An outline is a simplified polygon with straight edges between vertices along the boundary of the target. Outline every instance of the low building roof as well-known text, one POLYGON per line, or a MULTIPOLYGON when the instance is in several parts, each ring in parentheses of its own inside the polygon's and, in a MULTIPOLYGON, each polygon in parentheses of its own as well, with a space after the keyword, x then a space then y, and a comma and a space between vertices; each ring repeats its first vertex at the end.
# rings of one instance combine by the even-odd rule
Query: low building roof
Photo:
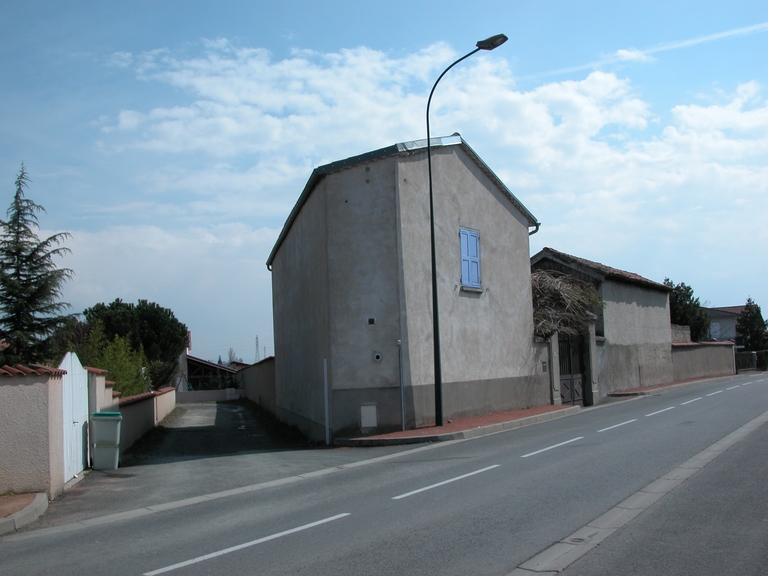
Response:
POLYGON ((190 362, 199 364, 206 367, 227 372, 234 374, 237 370, 236 369, 223 364, 220 364, 189 355, 187 355, 187 359, 188 363, 190 362))
POLYGON ((743 312, 746 307, 744 304, 740 306, 716 307, 706 308, 710 316, 738 316, 743 312))
POLYGON ((640 285, 649 288, 667 292, 672 289, 662 284, 648 279, 638 274, 618 269, 596 262, 574 256, 546 247, 531 258, 532 267, 543 260, 551 260, 601 281, 609 279, 621 282, 640 285))
MULTIPOLYGON (((367 162, 394 155, 407 155, 427 150, 427 143, 426 139, 412 141, 400 143, 331 163, 315 168, 290 214, 270 254, 266 264, 269 269, 279 249, 301 209, 322 178, 331 173, 367 162)), ((448 137, 430 138, 430 148, 438 148, 452 146, 460 146, 491 180, 507 195, 514 205, 529 222, 529 226, 538 228, 540 224, 536 218, 514 195, 498 177, 464 140, 456 133, 448 137)))

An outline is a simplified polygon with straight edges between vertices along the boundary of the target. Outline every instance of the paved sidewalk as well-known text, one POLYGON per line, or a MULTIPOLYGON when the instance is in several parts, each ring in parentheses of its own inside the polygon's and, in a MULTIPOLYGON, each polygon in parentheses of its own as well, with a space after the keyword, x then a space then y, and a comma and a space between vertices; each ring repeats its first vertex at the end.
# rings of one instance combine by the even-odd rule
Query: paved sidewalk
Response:
POLYGON ((47 510, 48 504, 47 494, 43 493, 30 493, 28 494, 10 495, 0 496, 0 535, 16 530, 32 522, 42 515, 47 510))
POLYGON ((472 417, 446 420, 443 427, 432 425, 410 430, 398 431, 386 434, 353 438, 336 438, 334 444, 338 446, 360 447, 400 445, 474 438, 574 414, 581 410, 581 406, 554 406, 548 405, 524 409, 508 410, 472 417))

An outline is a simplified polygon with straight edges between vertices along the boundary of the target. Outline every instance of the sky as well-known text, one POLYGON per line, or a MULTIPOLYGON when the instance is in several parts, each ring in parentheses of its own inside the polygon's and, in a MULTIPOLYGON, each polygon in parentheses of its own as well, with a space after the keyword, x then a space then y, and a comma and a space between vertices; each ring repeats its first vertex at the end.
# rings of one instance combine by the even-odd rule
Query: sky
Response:
POLYGON ((0 11, 0 210, 9 205, 22 161, 32 180, 26 195, 46 208, 39 235, 70 231, 69 254, 56 263, 75 270, 62 295, 76 313, 99 302, 150 300, 170 309, 192 331, 192 355, 215 361, 232 349, 247 363, 261 357, 273 354, 271 279, 265 264, 274 242, 314 167, 396 143, 425 138, 425 102, 434 81, 453 60, 472 50, 478 40, 503 32, 510 40, 493 52, 480 52, 449 71, 435 92, 430 119, 433 137, 459 132, 543 225, 530 239, 531 255, 546 246, 651 278, 687 283, 706 306, 741 305, 749 297, 768 307, 768 226, 768 3, 740 1, 455 1, 369 2, 137 0, 122 2, 3 0, 0 11))

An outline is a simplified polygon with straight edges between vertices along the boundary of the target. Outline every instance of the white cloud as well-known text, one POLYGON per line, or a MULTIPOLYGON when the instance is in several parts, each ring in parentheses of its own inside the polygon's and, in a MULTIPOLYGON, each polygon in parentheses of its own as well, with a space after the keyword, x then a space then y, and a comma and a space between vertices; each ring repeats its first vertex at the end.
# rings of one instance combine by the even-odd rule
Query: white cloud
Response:
POLYGON ((643 51, 636 49, 633 48, 629 49, 621 49, 616 51, 615 56, 618 60, 626 61, 643 62, 647 62, 652 61, 655 59, 643 51))
MULTIPOLYGON (((149 109, 120 111, 103 138, 107 149, 165 159, 159 167, 136 174, 144 194, 110 209, 163 217, 164 227, 115 227, 95 235, 76 234, 72 267, 79 272, 70 297, 84 306, 117 297, 169 299, 183 313, 201 314, 201 332, 241 331, 244 343, 256 326, 262 340, 271 332, 269 275, 263 265, 279 230, 314 166, 405 140, 423 138, 426 97, 437 74, 457 55, 441 43, 402 59, 362 47, 329 54, 301 50, 278 62, 265 50, 237 47, 222 39, 207 43, 201 56, 182 57, 163 49, 135 57, 140 79, 174 86, 192 97, 193 103, 159 102, 149 109)), ((433 135, 460 132, 544 224, 531 240, 534 251, 546 245, 662 280, 665 276, 725 294, 735 282, 758 282, 744 245, 764 245, 768 235, 763 222, 768 206, 768 108, 758 83, 746 82, 708 105, 682 103, 672 109, 672 120, 664 126, 627 78, 598 70, 579 80, 546 83, 526 91, 517 89, 512 71, 503 59, 475 57, 448 73, 435 95, 431 116, 433 135)), ((639 60, 641 52, 625 51, 624 59, 639 60)))
POLYGON ((106 61, 107 65, 112 67, 125 68, 130 67, 134 62, 133 55, 129 52, 118 51, 113 53, 109 55, 106 61))

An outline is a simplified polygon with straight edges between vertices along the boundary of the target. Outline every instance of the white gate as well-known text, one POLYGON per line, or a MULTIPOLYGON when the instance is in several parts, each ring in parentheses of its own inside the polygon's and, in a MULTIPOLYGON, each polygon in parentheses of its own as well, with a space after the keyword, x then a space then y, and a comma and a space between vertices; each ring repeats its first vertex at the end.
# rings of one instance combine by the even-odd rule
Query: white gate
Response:
POLYGON ((64 482, 69 481, 85 468, 87 464, 88 446, 88 375, 75 353, 68 352, 59 367, 67 372, 62 378, 63 416, 64 472, 64 482))

